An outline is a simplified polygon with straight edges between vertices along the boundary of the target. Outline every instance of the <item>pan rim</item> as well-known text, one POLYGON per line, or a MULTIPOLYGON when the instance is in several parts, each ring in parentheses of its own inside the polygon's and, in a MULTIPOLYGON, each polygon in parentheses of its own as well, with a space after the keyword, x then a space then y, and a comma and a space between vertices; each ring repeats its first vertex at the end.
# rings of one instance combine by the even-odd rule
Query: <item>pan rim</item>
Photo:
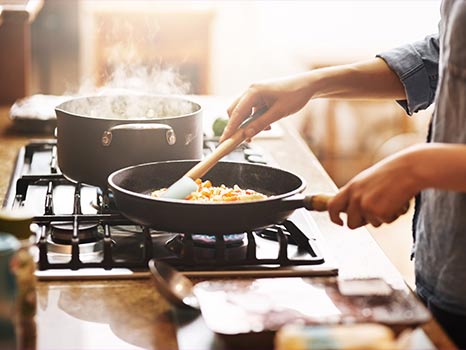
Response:
POLYGON ((143 163, 119 169, 113 172, 108 176, 107 181, 109 187, 127 195, 137 197, 144 200, 160 202, 171 204, 191 206, 232 206, 257 203, 263 203, 278 200, 300 194, 305 190, 307 185, 303 177, 297 174, 292 173, 286 170, 268 165, 260 164, 254 164, 246 162, 230 161, 220 161, 219 163, 253 165, 253 166, 276 170, 286 173, 297 178, 301 182, 300 186, 293 190, 285 193, 269 196, 265 199, 258 200, 231 202, 198 202, 181 199, 161 198, 153 197, 149 195, 129 190, 122 187, 116 184, 113 179, 121 173, 130 169, 140 168, 150 166, 156 164, 185 163, 191 163, 201 160, 172 160, 168 161, 162 161, 143 163))

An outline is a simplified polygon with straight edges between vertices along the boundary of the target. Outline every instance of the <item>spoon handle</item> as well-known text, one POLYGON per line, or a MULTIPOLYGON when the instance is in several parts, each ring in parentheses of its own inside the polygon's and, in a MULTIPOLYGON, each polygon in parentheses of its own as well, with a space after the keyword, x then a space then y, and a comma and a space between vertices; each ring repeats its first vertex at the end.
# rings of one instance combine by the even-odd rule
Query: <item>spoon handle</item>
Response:
POLYGON ((223 142, 210 154, 186 173, 185 176, 194 179, 200 178, 206 174, 212 167, 216 165, 218 161, 231 152, 245 140, 244 129, 238 129, 233 136, 223 142))
POLYGON ((184 175, 194 180, 203 176, 221 159, 225 156, 231 152, 238 146, 247 138, 245 134, 245 130, 247 125, 248 125, 266 112, 267 108, 263 108, 258 110, 251 116, 242 123, 237 131, 229 138, 224 141, 210 154, 200 162, 198 163, 184 175))

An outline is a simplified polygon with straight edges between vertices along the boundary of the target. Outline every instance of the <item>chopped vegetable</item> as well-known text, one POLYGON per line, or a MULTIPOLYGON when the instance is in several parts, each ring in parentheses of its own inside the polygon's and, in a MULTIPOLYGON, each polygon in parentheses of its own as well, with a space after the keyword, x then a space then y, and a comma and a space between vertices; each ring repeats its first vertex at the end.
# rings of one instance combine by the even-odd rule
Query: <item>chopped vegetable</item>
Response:
POLYGON ((212 125, 212 129, 214 133, 214 136, 220 136, 222 135, 225 128, 228 123, 228 119, 227 119, 223 117, 218 117, 214 122, 212 125))
MULTIPOLYGON (((268 196, 250 189, 241 189, 238 185, 234 185, 233 188, 225 186, 224 184, 216 187, 212 185, 211 181, 207 180, 203 182, 201 179, 197 179, 198 189, 185 198, 187 200, 199 202, 222 202, 245 201, 249 201, 266 199, 268 196)), ((151 193, 151 196, 158 197, 168 189, 165 188, 163 189, 157 190, 151 193)))

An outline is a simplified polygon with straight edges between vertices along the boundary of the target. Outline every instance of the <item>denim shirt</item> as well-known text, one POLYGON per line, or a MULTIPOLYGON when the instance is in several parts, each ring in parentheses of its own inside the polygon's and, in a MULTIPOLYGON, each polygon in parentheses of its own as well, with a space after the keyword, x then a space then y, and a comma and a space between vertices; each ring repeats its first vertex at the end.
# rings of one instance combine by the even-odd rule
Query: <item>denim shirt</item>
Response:
MULTIPOLYGON (((447 0, 442 2, 439 34, 426 37, 423 41, 397 48, 379 55, 399 77, 405 89, 407 100, 399 102, 409 115, 426 108, 435 101, 435 106, 428 138, 428 142, 466 144, 466 1, 447 0)), ((436 306, 450 312, 466 315, 466 193, 432 189, 428 189, 421 192, 418 197, 413 225, 415 237, 415 267, 417 292, 436 306)))

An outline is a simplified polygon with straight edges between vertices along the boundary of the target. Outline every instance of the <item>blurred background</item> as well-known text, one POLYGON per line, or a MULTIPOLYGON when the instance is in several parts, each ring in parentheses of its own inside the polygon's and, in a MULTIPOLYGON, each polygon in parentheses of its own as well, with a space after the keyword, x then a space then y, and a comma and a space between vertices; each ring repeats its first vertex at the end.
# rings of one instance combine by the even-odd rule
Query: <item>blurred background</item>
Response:
MULTIPOLYGON (((3 75, 11 75, 12 82, 5 93, 13 96, 0 97, 1 101, 13 102, 17 97, 38 93, 60 95, 87 91, 93 87, 106 86, 129 88, 159 93, 167 92, 222 95, 231 98, 246 89, 251 82, 295 73, 315 68, 367 59, 382 51, 416 40, 436 31, 439 19, 439 1, 158 1, 0 0, 5 9, 13 4, 39 8, 32 18, 13 21, 7 16, 0 27, 1 61, 3 67, 10 65, 13 69, 4 68, 3 75), (14 88, 22 71, 28 70, 26 87, 14 88), (24 50, 23 67, 18 57, 24 50)), ((358 171, 399 148, 423 138, 427 118, 407 118, 394 102, 342 101, 313 101, 301 114, 297 123, 302 133, 337 184, 342 185, 358 171)))
MULTIPOLYGON (((296 73, 315 68, 372 58, 379 52, 417 40, 438 30, 440 1, 230 1, 154 1, 0 0, 0 104, 10 104, 18 98, 34 94, 59 95, 81 93, 103 86, 137 89, 155 93, 180 93, 221 95, 231 99, 255 81, 296 73)), ((377 101, 316 100, 309 103, 294 119, 301 134, 339 187, 358 172, 386 156, 414 143, 423 141, 431 110, 409 118, 395 102, 377 101)), ((410 247, 410 213, 394 224, 372 232, 392 259, 406 261, 410 247), (390 229, 390 234, 378 233, 390 229)), ((411 277, 411 266, 400 266, 411 277)))

